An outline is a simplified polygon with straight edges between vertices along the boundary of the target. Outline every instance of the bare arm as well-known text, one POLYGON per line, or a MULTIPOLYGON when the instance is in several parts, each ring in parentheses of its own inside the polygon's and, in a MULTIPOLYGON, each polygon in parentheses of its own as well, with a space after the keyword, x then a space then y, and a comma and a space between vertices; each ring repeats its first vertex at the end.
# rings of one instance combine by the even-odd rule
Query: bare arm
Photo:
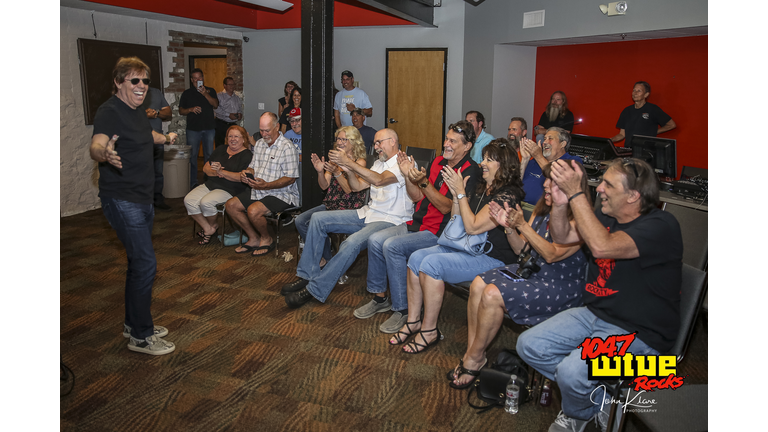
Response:
POLYGON ((335 123, 337 128, 341 128, 340 114, 338 110, 334 110, 334 115, 335 123))
POLYGON ((172 111, 170 106, 166 106, 159 111, 157 115, 162 121, 167 121, 171 120, 172 116, 172 111))
POLYGON ((660 134, 671 130, 676 128, 676 123, 671 118, 665 125, 658 129, 657 134, 660 134))
MULTIPOLYGON (((382 187, 399 182, 394 173, 388 170, 379 174, 357 163, 351 159, 343 152, 332 149, 329 153, 329 159, 341 167, 346 168, 355 173, 360 178, 354 181, 358 181, 362 180, 362 183, 382 187)), ((353 179, 350 177, 350 183, 355 191, 366 189, 364 186, 360 189, 354 188, 353 179)))
POLYGON ((620 129, 620 131, 618 134, 611 138, 611 141, 615 143, 620 141, 624 139, 626 135, 626 133, 625 129, 620 129))
POLYGON ((197 89, 205 98, 208 102, 213 108, 213 109, 217 109, 219 105, 219 102, 217 97, 215 96, 211 96, 211 95, 206 87, 201 87, 197 89))

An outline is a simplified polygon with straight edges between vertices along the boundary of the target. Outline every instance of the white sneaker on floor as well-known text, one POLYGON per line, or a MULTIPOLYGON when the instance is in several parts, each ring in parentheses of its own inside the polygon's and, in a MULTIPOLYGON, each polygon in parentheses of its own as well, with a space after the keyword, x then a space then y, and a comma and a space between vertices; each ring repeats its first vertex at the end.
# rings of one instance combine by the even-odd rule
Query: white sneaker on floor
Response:
POLYGON ((140 340, 133 337, 129 337, 128 349, 132 351, 153 355, 163 355, 171 353, 175 350, 175 344, 153 335, 148 337, 144 340, 140 340))
MULTIPOLYGON (((168 329, 162 326, 154 326, 154 336, 156 336, 160 338, 167 336, 169 333, 168 329)), ((131 336, 131 327, 127 325, 124 324, 124 328, 123 333, 124 338, 130 338, 131 336)))
POLYGON ((550 432, 583 432, 590 420, 580 420, 571 418, 566 416, 561 410, 553 423, 548 430, 550 432))

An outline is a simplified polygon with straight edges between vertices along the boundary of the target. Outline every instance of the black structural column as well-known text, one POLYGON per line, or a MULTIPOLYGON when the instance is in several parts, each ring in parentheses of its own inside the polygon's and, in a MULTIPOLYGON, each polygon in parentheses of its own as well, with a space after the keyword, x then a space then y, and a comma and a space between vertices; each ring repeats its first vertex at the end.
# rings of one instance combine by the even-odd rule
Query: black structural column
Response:
POLYGON ((302 0, 301 6, 302 32, 301 30, 302 78, 302 191, 303 209, 307 210, 321 204, 323 196, 317 180, 317 174, 309 157, 312 153, 326 157, 333 144, 333 22, 334 0, 302 0))

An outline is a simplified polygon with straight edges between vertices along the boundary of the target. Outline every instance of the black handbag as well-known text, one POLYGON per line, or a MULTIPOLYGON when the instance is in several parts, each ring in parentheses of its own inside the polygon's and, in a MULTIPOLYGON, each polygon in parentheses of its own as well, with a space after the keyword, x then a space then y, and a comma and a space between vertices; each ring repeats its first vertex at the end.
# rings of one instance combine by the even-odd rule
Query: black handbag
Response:
POLYGON ((528 367, 514 350, 505 350, 498 354, 497 360, 489 367, 481 369, 480 374, 468 393, 467 399, 469 405, 480 413, 496 407, 504 407, 506 396, 506 387, 512 374, 517 376, 516 380, 520 389, 519 401, 520 405, 529 401, 531 397, 528 367), (474 388, 478 399, 488 404, 484 406, 472 404, 471 397, 474 388))

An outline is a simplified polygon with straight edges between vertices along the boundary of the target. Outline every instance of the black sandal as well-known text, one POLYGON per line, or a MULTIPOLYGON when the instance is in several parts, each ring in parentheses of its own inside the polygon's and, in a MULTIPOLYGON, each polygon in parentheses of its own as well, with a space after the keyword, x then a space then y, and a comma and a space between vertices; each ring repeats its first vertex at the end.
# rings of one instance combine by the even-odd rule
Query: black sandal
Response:
POLYGON ((458 366, 448 371, 446 377, 449 381, 453 381, 457 378, 456 373, 458 371, 462 368, 463 368, 463 359, 461 359, 458 366))
POLYGON ((443 336, 437 327, 433 329, 427 331, 421 330, 418 335, 422 336, 422 340, 425 344, 418 343, 414 340, 407 344, 406 347, 411 347, 411 351, 406 351, 403 346, 403 352, 410 354, 417 354, 423 352, 443 339, 443 336), (426 339, 423 335, 425 333, 430 333, 433 332, 437 332, 437 337, 431 342, 427 342, 426 339))
POLYGON ((463 359, 461 363, 460 362, 459 371, 457 377, 449 383, 449 386, 455 389, 464 389, 472 385, 475 381, 475 379, 471 379, 471 380, 463 384, 456 384, 454 381, 463 375, 470 375, 477 378, 480 374, 480 370, 486 366, 487 362, 487 357, 482 365, 476 370, 472 370, 466 369, 463 365, 463 359))
POLYGON ((202 240, 197 243, 200 245, 206 245, 210 243, 211 242, 211 238, 217 233, 215 233, 210 235, 205 235, 205 233, 202 237, 202 240))
POLYGON ((390 338, 389 345, 400 345, 406 342, 409 337, 415 333, 410 327, 410 325, 419 323, 422 321, 420 320, 413 322, 406 322, 405 325, 409 333, 405 333, 400 329, 393 337, 397 339, 397 343, 392 343, 390 338), (400 336, 401 334, 405 336, 402 339, 400 336))

